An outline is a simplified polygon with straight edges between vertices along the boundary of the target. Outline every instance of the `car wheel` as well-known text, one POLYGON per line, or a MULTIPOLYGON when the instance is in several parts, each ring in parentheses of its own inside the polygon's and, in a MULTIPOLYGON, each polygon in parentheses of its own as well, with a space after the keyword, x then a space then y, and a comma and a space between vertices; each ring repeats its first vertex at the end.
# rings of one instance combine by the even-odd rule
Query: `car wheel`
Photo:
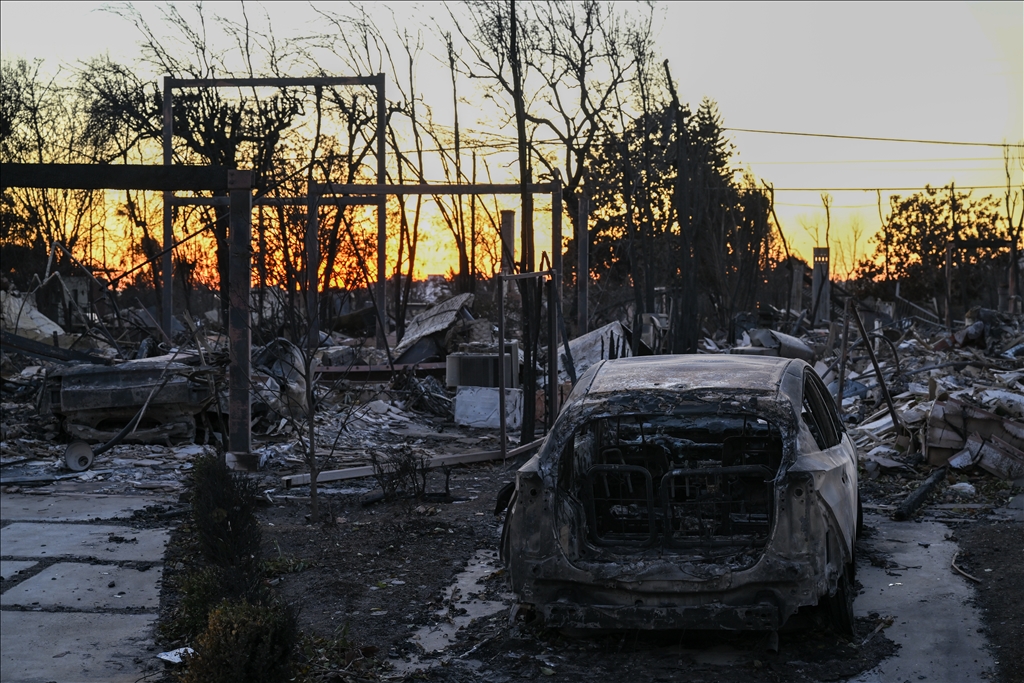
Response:
POLYGON ((853 581, 853 562, 851 561, 844 569, 837 582, 836 590, 834 594, 823 599, 826 614, 830 625, 836 632, 848 637, 855 636, 855 621, 853 609, 854 594, 853 581))

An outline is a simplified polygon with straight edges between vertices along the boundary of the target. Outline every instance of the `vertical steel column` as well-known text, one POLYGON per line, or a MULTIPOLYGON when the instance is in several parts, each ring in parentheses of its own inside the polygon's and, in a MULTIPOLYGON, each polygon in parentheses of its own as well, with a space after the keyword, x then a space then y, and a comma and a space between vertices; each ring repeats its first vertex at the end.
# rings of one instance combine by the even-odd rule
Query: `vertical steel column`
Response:
MULTIPOLYGON (((791 287, 789 296, 790 302, 790 309, 795 309, 798 313, 803 307, 803 292, 805 268, 802 262, 798 262, 797 257, 790 258, 790 264, 792 268, 791 287)), ((787 309, 787 316, 790 314, 787 309)))
POLYGON ((843 415, 843 403, 845 384, 845 375, 849 342, 849 324, 850 298, 848 295, 844 302, 843 327, 843 333, 836 400, 837 408, 841 418, 843 415))
POLYGON ((548 325, 549 343, 548 347, 549 371, 548 383, 549 387, 548 402, 548 412, 549 416, 548 432, 553 426, 559 410, 558 379, 558 338, 556 297, 560 296, 560 279, 558 271, 552 270, 548 284, 549 293, 548 310, 548 325))
POLYGON ((557 356, 558 340, 558 333, 556 313, 556 298, 560 299, 560 278, 563 266, 562 251, 562 217, 563 209, 562 186, 560 175, 556 174, 551 195, 552 209, 551 227, 552 231, 551 274, 549 282, 548 320, 549 334, 549 375, 548 414, 550 418, 548 429, 553 425, 557 412, 558 360, 557 356))
MULTIPOLYGON (((499 410, 500 450, 503 462, 507 459, 507 443, 506 406, 505 395, 506 387, 505 364, 505 342, 504 325, 505 321, 504 308, 504 290, 505 280, 502 273, 497 276, 496 280, 498 288, 498 368, 499 394, 499 410)), ((502 212, 502 225, 504 225, 506 212, 502 212)))
POLYGON ((1018 271, 1019 267, 1017 243, 1017 236, 1010 234, 1010 246, 1011 262, 1008 277, 1008 284, 1009 296, 1007 313, 1011 315, 1021 312, 1018 301, 1018 284, 1019 276, 1018 271))
POLYGON ((508 274, 514 272, 515 257, 514 240, 514 220, 515 212, 511 210, 502 210, 500 213, 500 233, 501 255, 501 273, 508 274))
POLYGON ((319 268, 320 260, 319 241, 318 200, 317 189, 312 182, 307 189, 307 224, 305 238, 306 264, 306 278, 307 294, 306 299, 308 332, 306 346, 311 351, 316 349, 319 345, 319 268))
MULTIPOLYGON (((164 252, 162 257, 163 283, 163 290, 161 294, 161 325, 167 338, 172 338, 173 292, 173 262, 172 258, 173 232, 173 220, 172 199, 175 193, 166 191, 163 194, 163 246, 164 252)), ((162 133, 163 155, 163 163, 166 167, 172 164, 173 108, 173 84, 171 76, 167 74, 163 81, 163 129, 162 133)))
POLYGON ((562 186, 560 176, 556 176, 554 183, 554 187, 551 194, 552 208, 551 226, 552 234, 551 260, 552 268, 559 276, 562 274, 562 217, 563 209, 562 186))
POLYGON ((579 201, 579 208, 576 233, 576 243, 578 259, 577 270, 577 335, 580 336, 588 332, 589 316, 588 307, 589 271, 589 201, 585 194, 581 194, 579 201))
POLYGON ((945 257, 945 321, 948 334, 952 334, 952 313, 951 309, 952 289, 952 258, 954 243, 950 242, 946 244, 945 257))
POLYGON ((250 402, 251 372, 250 368, 251 336, 250 319, 251 261, 251 214, 252 202, 251 187, 252 177, 250 171, 228 171, 228 185, 230 193, 229 233, 229 312, 228 327, 230 350, 229 383, 228 450, 235 455, 235 461, 245 463, 253 469, 249 455, 251 451, 250 402))
MULTIPOLYGON (((386 196, 382 196, 377 208, 377 265, 376 302, 381 327, 378 331, 377 338, 377 347, 381 349, 386 348, 386 337, 388 333, 388 319, 386 310, 386 196)), ((378 73, 376 86, 377 100, 377 185, 384 185, 386 180, 385 147, 385 120, 386 116, 385 97, 385 77, 384 73, 378 73)))

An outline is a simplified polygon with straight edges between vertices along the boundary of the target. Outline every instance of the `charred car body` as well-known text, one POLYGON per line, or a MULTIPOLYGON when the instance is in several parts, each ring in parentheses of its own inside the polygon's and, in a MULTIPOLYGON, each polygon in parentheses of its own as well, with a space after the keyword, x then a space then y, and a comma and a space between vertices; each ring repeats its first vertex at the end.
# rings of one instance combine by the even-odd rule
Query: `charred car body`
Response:
POLYGON ((804 361, 777 358, 685 355, 608 360, 590 369, 577 384, 539 453, 520 469, 504 526, 501 549, 521 611, 531 611, 548 626, 578 628, 701 629, 776 630, 801 607, 822 603, 836 628, 851 632, 853 553, 859 517, 855 450, 819 377, 804 361))
POLYGON ((74 438, 91 443, 103 443, 115 438, 130 443, 158 444, 168 446, 194 442, 196 435, 197 419, 215 400, 211 369, 188 365, 190 357, 169 355, 128 361, 113 366, 99 365, 80 365, 63 367, 49 374, 43 398, 43 411, 51 413, 61 419, 65 431, 74 438), (117 434, 129 425, 133 427, 130 434, 117 434))

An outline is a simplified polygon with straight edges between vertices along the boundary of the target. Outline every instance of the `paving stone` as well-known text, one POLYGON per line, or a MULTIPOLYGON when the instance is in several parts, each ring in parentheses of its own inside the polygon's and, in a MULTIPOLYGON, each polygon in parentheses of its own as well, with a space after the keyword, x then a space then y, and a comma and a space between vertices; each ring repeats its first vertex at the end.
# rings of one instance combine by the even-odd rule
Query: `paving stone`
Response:
POLYGON ((111 565, 104 565, 73 563, 56 563, 40 572, 35 576, 4 592, 0 599, 0 605, 49 608, 60 606, 74 609, 91 610, 124 608, 157 610, 159 606, 159 586, 163 571, 158 567, 143 571, 111 565))
POLYGON ((57 613, 10 611, 0 611, 0 680, 21 683, 45 683, 51 681, 74 683, 90 683, 95 680, 110 683, 134 683, 142 677, 144 665, 135 661, 139 658, 148 659, 147 647, 152 641, 156 614, 134 615, 90 613, 57 613))
POLYGON ((123 526, 17 522, 4 527, 0 536, 0 555, 19 558, 89 557, 104 561, 140 561, 161 562, 169 532, 164 530, 138 529, 123 526))
POLYGON ((122 496, 95 494, 80 494, 71 493, 46 496, 7 494, 0 498, 0 519, 7 521, 87 521, 98 518, 104 520, 129 518, 135 510, 139 510, 151 505, 171 503, 174 499, 164 496, 122 496))
POLYGON ((30 568, 36 565, 36 562, 28 561, 18 561, 2 560, 0 563, 0 578, 6 581, 12 580, 17 574, 30 568))

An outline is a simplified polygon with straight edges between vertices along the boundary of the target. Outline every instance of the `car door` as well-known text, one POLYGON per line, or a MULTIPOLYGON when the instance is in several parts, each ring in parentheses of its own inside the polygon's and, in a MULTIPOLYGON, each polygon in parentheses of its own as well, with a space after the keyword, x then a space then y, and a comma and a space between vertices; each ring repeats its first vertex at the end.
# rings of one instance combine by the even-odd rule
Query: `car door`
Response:
POLYGON ((801 420, 812 436, 813 444, 808 444, 806 438, 793 470, 812 472, 815 482, 815 489, 831 511, 841 533, 847 551, 852 558, 857 516, 857 476, 855 455, 850 439, 843 428, 831 398, 820 379, 810 367, 804 373, 801 413, 801 420))

